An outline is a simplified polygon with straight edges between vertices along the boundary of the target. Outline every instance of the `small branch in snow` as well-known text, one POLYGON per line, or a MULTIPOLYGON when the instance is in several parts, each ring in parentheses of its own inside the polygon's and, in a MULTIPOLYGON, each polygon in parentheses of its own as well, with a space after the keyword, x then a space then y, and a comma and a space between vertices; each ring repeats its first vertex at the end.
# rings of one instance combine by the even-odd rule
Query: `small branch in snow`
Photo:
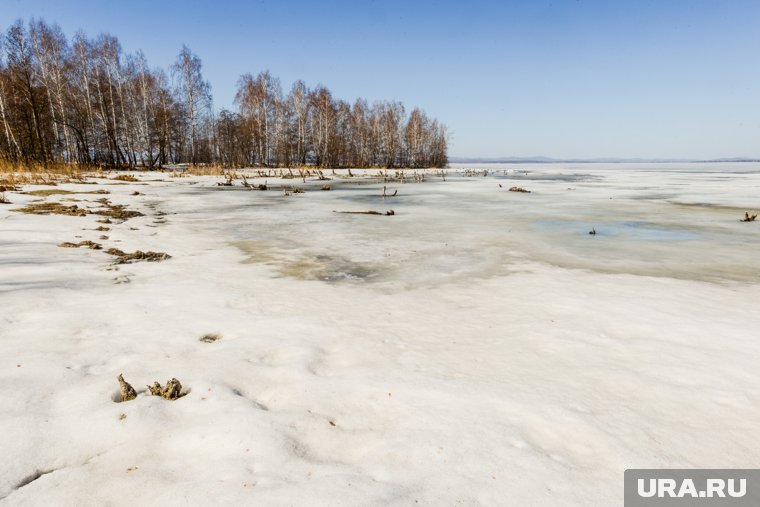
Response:
POLYGON ((392 209, 385 212, 376 211, 372 210, 363 211, 341 210, 333 210, 334 213, 347 214, 357 214, 376 215, 380 215, 391 216, 396 214, 392 209))

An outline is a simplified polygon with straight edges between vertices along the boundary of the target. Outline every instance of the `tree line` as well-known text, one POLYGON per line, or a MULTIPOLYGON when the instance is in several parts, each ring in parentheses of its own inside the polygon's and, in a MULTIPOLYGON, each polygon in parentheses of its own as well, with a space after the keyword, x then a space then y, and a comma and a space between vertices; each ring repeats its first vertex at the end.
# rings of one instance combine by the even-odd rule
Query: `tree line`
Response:
POLYGON ((177 163, 216 164, 229 167, 314 165, 320 167, 441 167, 447 165, 447 128, 416 107, 408 115, 401 102, 356 100, 353 104, 335 98, 324 85, 309 89, 303 81, 297 81, 285 96, 278 79, 265 70, 256 76, 245 74, 238 81, 233 110, 214 111, 210 85, 203 77, 201 59, 184 45, 173 65, 168 69, 150 69, 143 53, 123 54, 118 39, 105 33, 91 39, 79 31, 70 42, 59 27, 36 19, 26 24, 19 20, 0 36, 0 158, 16 163, 57 163, 155 168, 177 163))

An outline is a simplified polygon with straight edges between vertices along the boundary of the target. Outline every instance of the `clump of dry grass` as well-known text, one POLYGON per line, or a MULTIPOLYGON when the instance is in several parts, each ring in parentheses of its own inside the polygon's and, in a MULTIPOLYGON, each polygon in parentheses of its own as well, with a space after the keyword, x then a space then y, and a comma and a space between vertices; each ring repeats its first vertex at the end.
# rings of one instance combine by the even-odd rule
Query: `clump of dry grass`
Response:
POLYGON ((37 190, 27 191, 21 193, 26 195, 41 196, 48 196, 62 194, 110 194, 110 192, 106 190, 82 191, 73 191, 62 189, 39 189, 37 190))
POLYGON ((129 383, 125 381, 122 374, 120 374, 117 379, 119 383, 120 389, 120 394, 121 402, 133 400, 138 396, 135 390, 129 383))
POLYGON ((91 212, 94 214, 105 216, 116 219, 126 220, 140 216, 144 216, 141 212, 127 209, 125 205, 117 205, 113 204, 106 198, 97 199, 97 202, 103 205, 105 209, 98 209, 91 212))
MULTIPOLYGON (((85 216, 89 214, 94 214, 116 219, 127 220, 134 217, 143 216, 142 212, 126 209, 126 205, 118 205, 112 204, 107 198, 103 198, 96 201, 105 207, 93 210, 75 205, 67 206, 57 202, 45 202, 29 203, 27 206, 13 210, 19 212, 30 214, 46 215, 53 214, 72 216, 85 216)), ((101 223, 112 223, 109 221, 101 223)))
MULTIPOLYGON (((164 387, 157 381, 147 387, 151 395, 159 396, 167 400, 176 400, 188 394, 189 390, 183 390, 181 383, 178 379, 172 378, 166 382, 164 387)), ((137 398, 137 392, 129 383, 125 381, 121 373, 117 378, 119 385, 119 393, 120 399, 115 401, 123 402, 133 400, 137 398)), ((126 417, 123 413, 120 419, 124 419, 126 417)))
POLYGON ((18 187, 22 185, 48 185, 53 186, 57 185, 57 180, 60 180, 53 175, 43 174, 17 173, 6 173, 0 180, 0 184, 5 186, 18 187))
POLYGON ((228 170, 221 166, 217 165, 202 165, 189 165, 185 170, 178 171, 180 174, 202 176, 222 176, 227 174, 228 170))
POLYGON ((199 340, 202 342, 207 343, 212 343, 217 341, 221 339, 222 338, 221 334, 215 333, 204 334, 199 340))
POLYGON ((133 182, 135 182, 140 181, 134 175, 130 174, 120 174, 111 179, 118 181, 133 182))
POLYGON ((123 264, 130 263, 134 261, 144 261, 153 262, 162 261, 171 258, 169 254, 162 252, 155 252, 151 251, 145 252, 139 250, 132 253, 128 253, 116 248, 111 248, 105 251, 110 255, 117 257, 115 264, 123 264))
POLYGON ((14 211, 28 214, 45 215, 54 214, 72 216, 85 216, 90 212, 85 208, 81 208, 76 205, 66 206, 56 202, 42 202, 38 203, 31 203, 24 207, 11 210, 14 211))
POLYGON ((7 199, 4 192, 0 192, 0 204, 10 204, 12 203, 8 200, 7 199))
POLYGON ((82 241, 78 243, 64 242, 58 245, 58 247, 67 248, 78 248, 84 246, 86 246, 91 249, 98 250, 102 249, 102 245, 88 240, 82 241))
POLYGON ((179 380, 173 378, 167 381, 165 386, 162 387, 160 383, 157 381, 152 385, 148 385, 147 387, 151 395, 160 396, 167 400, 175 400, 187 394, 188 393, 182 391, 182 386, 179 380))
POLYGON ((0 159, 0 175, 2 175, 0 183, 14 185, 31 184, 35 185, 39 184, 54 185, 58 182, 69 182, 86 183, 84 180, 84 172, 95 169, 91 167, 59 163, 50 163, 46 165, 35 163, 27 163, 11 162, 6 160, 0 159))

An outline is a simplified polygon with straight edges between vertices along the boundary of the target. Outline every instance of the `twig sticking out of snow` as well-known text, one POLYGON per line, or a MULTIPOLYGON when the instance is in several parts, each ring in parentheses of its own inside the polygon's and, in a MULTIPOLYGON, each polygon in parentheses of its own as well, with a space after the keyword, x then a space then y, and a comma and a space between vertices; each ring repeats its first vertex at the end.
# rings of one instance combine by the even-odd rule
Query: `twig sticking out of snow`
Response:
POLYGON ((225 175, 227 179, 226 180, 225 182, 219 182, 218 181, 217 186, 233 186, 232 179, 233 181, 233 178, 231 174, 227 175, 225 175))
POLYGON ((334 213, 349 214, 356 214, 377 215, 381 215, 390 216, 395 215, 395 211, 391 209, 385 212, 373 211, 374 210, 362 211, 347 211, 333 210, 334 213))
POLYGON ((755 212, 751 213, 745 210, 745 214, 744 219, 740 220, 743 222, 750 222, 755 221, 759 213, 755 212))
POLYGON ((393 197, 397 196, 398 190, 397 188, 393 193, 394 194, 388 194, 386 190, 386 186, 383 186, 382 198, 383 197, 389 197, 387 196, 393 197))

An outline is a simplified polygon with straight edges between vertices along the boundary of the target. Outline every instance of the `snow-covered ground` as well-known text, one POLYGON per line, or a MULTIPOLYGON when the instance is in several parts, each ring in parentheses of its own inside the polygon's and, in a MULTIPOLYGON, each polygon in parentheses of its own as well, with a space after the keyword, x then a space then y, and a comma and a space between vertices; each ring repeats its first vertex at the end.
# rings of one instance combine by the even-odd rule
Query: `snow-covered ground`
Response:
POLYGON ((11 211, 41 197, 6 192, 12 204, 0 206, 0 505, 621 505, 625 468, 760 467, 760 269, 760 223, 739 223, 744 211, 760 208, 760 164, 617 165, 488 166, 490 176, 428 176, 425 183, 384 183, 397 197, 381 197, 383 184, 358 178, 333 178, 329 192, 319 190, 325 182, 267 179, 270 186, 295 184, 307 190, 303 195, 215 186, 221 178, 140 173, 137 184, 96 178, 98 185, 60 184, 67 190, 109 190, 110 195, 51 195, 44 200, 97 208, 102 197, 146 214, 95 232, 100 216, 29 215, 11 211), (90 240, 126 251, 148 250, 169 252, 170 260, 119 265, 105 251, 56 247, 60 242, 90 240), (148 395, 145 385, 177 377, 189 393, 175 402, 148 395), (136 400, 119 403, 117 377, 121 373, 140 393, 136 400), (390 210, 395 216, 339 214, 332 210, 390 210), (213 344, 199 341, 208 332, 223 336, 213 344), (533 191, 529 194, 506 191, 516 184, 533 191))

